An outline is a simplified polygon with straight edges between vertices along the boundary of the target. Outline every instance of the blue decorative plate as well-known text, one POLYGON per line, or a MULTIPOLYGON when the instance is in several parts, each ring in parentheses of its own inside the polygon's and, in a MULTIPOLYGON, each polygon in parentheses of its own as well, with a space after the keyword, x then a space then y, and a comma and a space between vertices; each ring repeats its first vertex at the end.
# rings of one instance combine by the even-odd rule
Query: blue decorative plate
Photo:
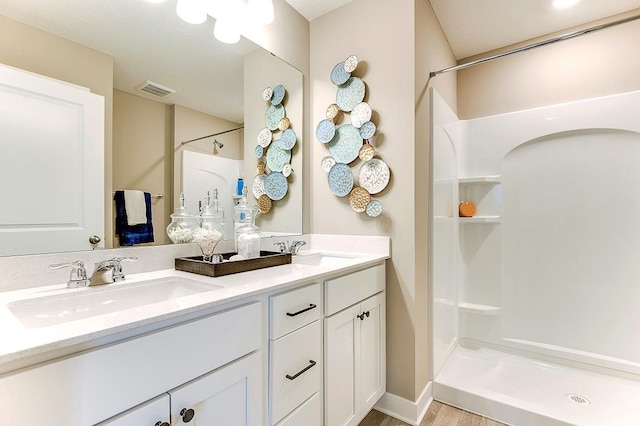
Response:
POLYGON ((363 140, 358 129, 348 123, 337 128, 335 135, 328 145, 331 155, 335 160, 338 163, 348 164, 358 157, 359 151, 363 144, 363 140))
POLYGON ((365 94, 365 84, 360 78, 352 77, 338 87, 336 97, 336 103, 339 107, 341 109, 346 112, 350 112, 356 105, 363 101, 365 94))
POLYGON ((329 119, 324 119, 318 123, 316 131, 316 136, 319 141, 323 143, 328 143, 333 139, 335 135, 336 129, 335 125, 333 121, 329 119))
POLYGON ((346 82, 350 78, 351 74, 344 69, 345 62, 343 61, 336 65, 333 69, 330 77, 332 82, 337 85, 340 85, 346 82))
POLYGON ((376 131, 376 127, 374 123, 370 121, 367 121, 361 125, 360 130, 359 129, 360 134, 363 139, 370 139, 374 135, 376 131))
POLYGON ((284 130, 281 137, 279 147, 288 150, 292 150, 295 145, 297 140, 297 136, 293 130, 289 128, 289 129, 284 130))
POLYGON ((277 129, 281 119, 285 117, 285 110, 284 106, 280 104, 281 105, 273 105, 269 106, 265 114, 265 125, 268 129, 273 131, 277 129))
POLYGON ((273 142, 267 151, 266 157, 267 159, 267 165, 270 170, 276 172, 281 172, 284 165, 289 163, 291 159, 291 151, 280 147, 281 139, 273 142))
POLYGON ((256 145, 255 150, 255 155, 258 159, 262 157, 264 152, 264 148, 260 145, 256 145))
POLYGON ((273 95, 271 99, 272 106, 273 105, 277 105, 281 104, 281 103, 284 98, 285 94, 285 90, 284 86, 280 85, 279 85, 273 88, 273 95))
POLYGON ((265 193, 270 199, 275 201, 280 200, 285 196, 288 190, 288 184, 287 179, 282 173, 278 172, 271 172, 266 178, 264 183, 264 187, 265 193))
POLYGON ((367 205, 365 209, 366 214, 371 217, 375 217, 379 216, 382 212, 383 211, 383 207, 382 203, 378 200, 371 200, 367 205))
POLYGON ((336 163, 329 172, 328 177, 328 182, 330 189, 335 196, 342 197, 348 195, 351 191, 353 187, 354 181, 353 173, 348 165, 339 163, 336 163))

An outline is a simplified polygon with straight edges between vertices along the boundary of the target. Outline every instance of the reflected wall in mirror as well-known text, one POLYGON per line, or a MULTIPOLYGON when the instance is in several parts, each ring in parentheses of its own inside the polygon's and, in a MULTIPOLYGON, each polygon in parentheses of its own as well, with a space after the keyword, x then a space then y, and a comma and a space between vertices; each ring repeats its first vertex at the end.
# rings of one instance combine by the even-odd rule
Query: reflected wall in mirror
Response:
MULTIPOLYGON (((235 160, 251 159, 243 165, 245 182, 255 174, 255 157, 247 157, 247 148, 255 145, 257 132, 263 125, 263 111, 258 117, 254 112, 264 107, 261 90, 282 80, 283 75, 290 75, 298 83, 286 83, 290 98, 287 111, 293 125, 302 130, 302 73, 244 38, 235 45, 223 45, 213 37, 213 22, 198 26, 188 25, 175 15, 175 0, 154 4, 141 0, 65 0, 61 3, 42 0, 8 0, 0 3, 0 38, 13 42, 0 44, 0 63, 86 87, 105 98, 105 170, 104 174, 105 228, 100 245, 109 248, 119 246, 114 234, 114 213, 113 190, 136 189, 165 196, 152 199, 155 244, 170 244, 165 232, 182 186, 181 156, 184 150, 235 160), (160 98, 141 92, 135 88, 148 80, 175 90, 173 94, 160 98), (245 125, 249 130, 233 132, 185 145, 181 142, 245 125), (254 57, 261 57, 261 64, 255 65, 254 57), (214 145, 214 139, 224 146, 214 145)), ((274 233, 302 233, 302 173, 292 183, 291 196, 284 207, 259 221, 263 231, 274 233)), ((41 176, 42 181, 55 186, 55 176, 41 176)), ((234 186, 238 175, 228 178, 234 186)), ((34 246, 33 253, 45 252, 34 246)))

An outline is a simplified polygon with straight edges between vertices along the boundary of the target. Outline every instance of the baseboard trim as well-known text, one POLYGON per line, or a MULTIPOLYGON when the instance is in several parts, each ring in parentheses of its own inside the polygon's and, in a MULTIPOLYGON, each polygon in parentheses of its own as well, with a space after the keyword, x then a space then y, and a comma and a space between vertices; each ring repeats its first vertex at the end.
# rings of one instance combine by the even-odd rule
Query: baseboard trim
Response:
POLYGON ((386 392, 375 405, 374 409, 409 424, 413 426, 418 426, 424 417, 433 399, 433 385, 431 380, 425 387, 416 402, 411 401, 396 395, 386 392))

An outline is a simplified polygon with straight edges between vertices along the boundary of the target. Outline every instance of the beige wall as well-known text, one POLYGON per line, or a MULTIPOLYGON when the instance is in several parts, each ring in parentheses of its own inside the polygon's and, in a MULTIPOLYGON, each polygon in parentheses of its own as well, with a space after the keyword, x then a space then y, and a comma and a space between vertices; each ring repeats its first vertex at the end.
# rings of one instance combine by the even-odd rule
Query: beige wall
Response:
MULTIPOLYGON (((257 141, 257 134, 265 125, 265 112, 270 104, 262 100, 262 92, 267 87, 274 87, 280 84, 285 87, 286 93, 284 104, 287 118, 291 121, 291 129, 298 135, 298 140, 292 151, 291 165, 294 172, 287 178, 289 185, 289 191, 283 199, 273 202, 271 212, 259 216, 256 222, 263 232, 302 233, 303 173, 303 158, 304 146, 310 142, 303 138, 304 121, 303 116, 303 77, 301 72, 262 49, 257 49, 244 57, 244 116, 245 120, 244 167, 244 179, 249 188, 249 203, 256 203, 251 190, 256 171, 257 160, 254 151, 257 141)), ((273 140, 281 138, 282 132, 275 131, 273 140)), ((264 157, 260 161, 267 161, 264 157)))
POLYGON ((310 233, 310 199, 311 193, 310 186, 311 182, 310 171, 310 146, 313 142, 309 125, 310 109, 310 59, 311 55, 310 42, 310 23, 284 0, 273 0, 274 6, 275 18, 273 23, 267 26, 253 28, 242 34, 246 37, 270 52, 274 54, 302 72, 304 92, 303 99, 304 122, 301 129, 295 131, 302 139, 301 151, 302 163, 302 170, 297 172, 302 175, 303 197, 302 209, 303 225, 303 232, 310 233))
MULTIPOLYGON (((426 88, 428 72, 440 66, 449 66, 456 63, 429 4, 421 0, 355 0, 349 4, 311 22, 311 107, 310 124, 313 132, 318 122, 324 118, 327 106, 335 101, 336 86, 328 79, 333 66, 355 53, 361 61, 354 75, 363 78, 367 86, 366 100, 374 111, 373 120, 378 127, 378 135, 373 141, 380 156, 390 167, 392 176, 389 187, 374 197, 384 204, 383 216, 373 219, 351 210, 347 198, 334 197, 327 186, 327 175, 320 167, 320 160, 329 153, 327 148, 313 138, 311 142, 311 231, 315 233, 372 235, 389 235, 392 240, 393 258, 387 264, 387 390, 391 393, 415 401, 428 382, 428 304, 426 210, 428 195, 428 99, 426 88)), ((449 100, 455 102, 455 80, 443 80, 442 89, 449 100)), ((361 163, 355 161, 352 168, 356 174, 361 163)))
MULTIPOLYGON (((165 194, 164 198, 152 198, 152 213, 154 229, 154 245, 171 243, 166 234, 165 230, 168 224, 171 202, 168 192, 170 188, 172 172, 171 165, 172 154, 170 150, 172 139, 171 118, 172 110, 171 106, 114 89, 113 124, 113 190, 135 189, 155 194, 165 194)), ((112 217, 115 219, 115 209, 112 217)))
MULTIPOLYGON (((104 96, 105 100, 105 219, 112 216, 112 171, 111 166, 112 132, 113 82, 113 58, 102 53, 4 17, 0 15, 0 63, 90 88, 91 92, 104 96)), ((111 220, 105 220, 105 233, 103 238, 106 247, 111 247, 113 231, 111 220)))
MULTIPOLYGON (((640 21, 635 21, 537 49, 515 54, 458 72, 458 114, 460 118, 467 119, 559 103, 625 92, 640 89, 640 55, 635 54, 640 36, 640 21)), ((640 8, 614 18, 609 21, 640 13, 640 8)))

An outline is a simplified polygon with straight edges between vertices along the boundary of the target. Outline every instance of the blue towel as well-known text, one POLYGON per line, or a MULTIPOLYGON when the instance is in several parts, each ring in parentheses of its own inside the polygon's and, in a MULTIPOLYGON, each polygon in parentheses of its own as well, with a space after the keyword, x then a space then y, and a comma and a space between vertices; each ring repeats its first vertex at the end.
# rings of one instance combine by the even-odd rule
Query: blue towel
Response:
POLYGON ((116 204, 116 227, 115 231, 119 238, 119 242, 120 246, 131 246, 135 244, 147 243, 154 242, 153 228, 151 206, 151 197, 149 193, 144 193, 146 209, 147 224, 128 225, 125 206, 124 195, 124 191, 115 191, 114 199, 116 204))

